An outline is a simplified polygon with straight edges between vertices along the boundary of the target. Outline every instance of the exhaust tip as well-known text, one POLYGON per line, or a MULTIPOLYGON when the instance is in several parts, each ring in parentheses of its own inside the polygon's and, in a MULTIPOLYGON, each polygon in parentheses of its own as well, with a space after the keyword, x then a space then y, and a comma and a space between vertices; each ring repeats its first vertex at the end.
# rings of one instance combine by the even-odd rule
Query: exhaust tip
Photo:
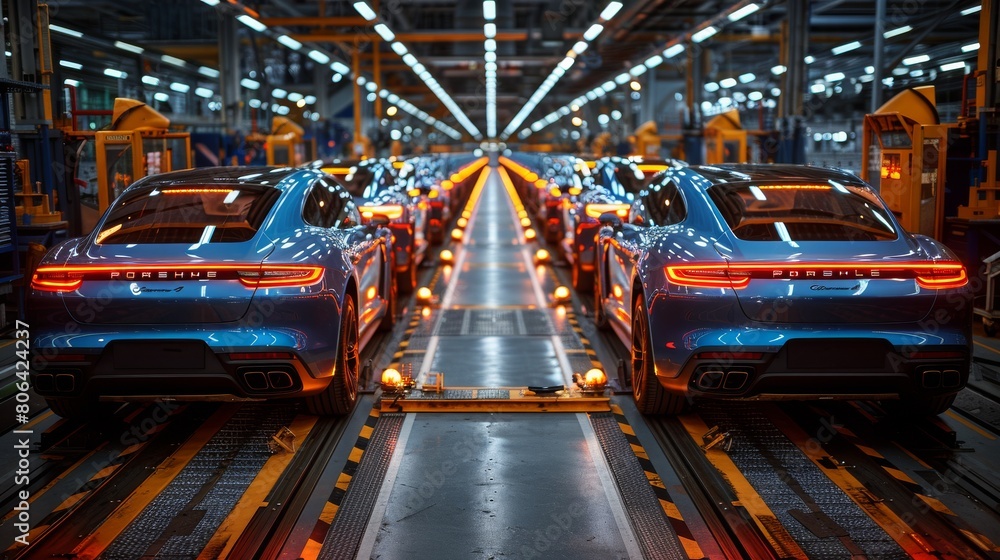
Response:
POLYGON ((246 386, 252 390, 261 391, 268 389, 268 381, 263 371, 247 371, 243 373, 243 379, 246 386))
POLYGON ((749 379, 749 373, 741 370, 732 370, 727 373, 724 381, 723 388, 729 390, 737 390, 742 389, 749 379))
POLYGON ((267 375, 271 388, 278 389, 290 389, 294 384, 291 375, 285 371, 269 371, 267 375))
POLYGON ((941 387, 942 383, 942 375, 940 370, 924 370, 922 373, 922 387, 929 389, 936 389, 941 387))
POLYGON ((959 388, 961 381, 961 376, 958 370, 950 369, 941 371, 941 383, 944 388, 959 388))
POLYGON ((38 374, 34 376, 33 383, 34 387, 37 391, 45 393, 55 391, 55 382, 54 377, 50 374, 38 374))
POLYGON ((69 393, 74 391, 75 387, 75 376, 71 374, 57 374, 55 377, 55 387, 58 392, 69 393))
POLYGON ((699 388, 709 390, 719 389, 722 385, 725 375, 724 371, 714 370, 709 370, 701 373, 698 379, 697 384, 699 388))

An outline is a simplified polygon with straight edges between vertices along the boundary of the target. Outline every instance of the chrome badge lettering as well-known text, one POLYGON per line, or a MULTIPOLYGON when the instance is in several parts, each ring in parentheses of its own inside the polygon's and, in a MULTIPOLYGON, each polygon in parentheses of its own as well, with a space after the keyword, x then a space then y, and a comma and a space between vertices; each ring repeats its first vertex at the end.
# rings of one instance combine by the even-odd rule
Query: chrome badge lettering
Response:
POLYGON ((865 278, 880 278, 880 270, 876 269, 799 269, 785 270, 777 269, 772 271, 771 279, 816 279, 843 280, 865 278))
POLYGON ((192 280, 215 279, 220 277, 217 271, 208 271, 196 270, 192 271, 176 270, 169 271, 113 271, 109 273, 109 280, 192 280))

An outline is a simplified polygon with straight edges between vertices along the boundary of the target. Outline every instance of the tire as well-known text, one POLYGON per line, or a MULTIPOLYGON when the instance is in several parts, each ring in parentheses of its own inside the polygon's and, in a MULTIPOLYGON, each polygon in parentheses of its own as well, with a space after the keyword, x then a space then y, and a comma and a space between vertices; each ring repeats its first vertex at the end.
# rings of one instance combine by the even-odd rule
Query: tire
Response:
MULTIPOLYGON (((575 256, 572 268, 572 284, 574 289, 579 292, 589 292, 594 290, 594 275, 585 273, 581 267, 580 258, 580 254, 574 242, 574 252, 575 256)), ((595 252, 595 275, 596 273, 596 264, 598 260, 596 257, 596 249, 595 252)))
POLYGON ((600 330, 609 330, 609 323, 603 307, 602 297, 604 293, 600 278, 600 260, 595 258, 595 267, 594 274, 592 278, 594 299, 593 321, 596 327, 600 330))
POLYGON ((936 395, 926 395, 902 397, 899 401, 888 401, 884 405, 888 412, 894 416, 909 417, 917 417, 936 416, 943 413, 949 409, 955 401, 957 394, 936 395))
POLYGON ((657 415, 664 414, 677 414, 683 411, 686 403, 683 396, 670 394, 661 386, 655 375, 652 358, 649 322, 643 301, 640 297, 636 302, 632 317, 632 333, 631 356, 632 388, 634 400, 639 411, 645 414, 657 415))
POLYGON ((109 417, 119 408, 119 404, 113 403, 100 402, 95 399, 89 399, 80 397, 70 398, 46 397, 45 401, 53 413, 63 418, 72 420, 85 421, 109 417))
POLYGON ((385 279, 389 283, 388 292, 384 297, 387 309, 379 324, 378 331, 383 332, 393 331, 396 321, 396 314, 395 310, 397 297, 397 287, 398 283, 393 271, 395 267, 395 257, 393 256, 388 267, 389 273, 385 279))
POLYGON ((334 375, 329 385, 323 392, 304 398, 308 413, 325 416, 340 416, 348 414, 354 407, 357 401, 360 370, 360 355, 357 310, 352 296, 347 294, 344 302, 339 335, 338 352, 334 375))

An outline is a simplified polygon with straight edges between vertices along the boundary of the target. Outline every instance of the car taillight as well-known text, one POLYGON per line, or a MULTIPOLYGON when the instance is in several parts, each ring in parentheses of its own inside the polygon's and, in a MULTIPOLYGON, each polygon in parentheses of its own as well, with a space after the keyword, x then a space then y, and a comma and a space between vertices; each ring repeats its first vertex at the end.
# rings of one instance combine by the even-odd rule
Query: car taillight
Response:
POLYGON ((400 205, 383 205, 369 206, 366 205, 358 207, 364 219, 369 220, 375 215, 382 215, 391 220, 399 219, 403 213, 403 207, 400 205))
POLYGON ((745 287, 749 284, 750 276, 744 273, 731 271, 727 265, 696 265, 670 266, 666 267, 666 274, 669 281, 676 285, 707 288, 729 288, 740 289, 745 287))
POLYGON ((142 281, 146 282, 169 281, 203 281, 238 280, 247 287, 303 287, 320 283, 325 269, 321 266, 308 265, 256 264, 228 264, 214 264, 116 265, 42 266, 36 269, 31 282, 32 288, 41 291, 62 293, 75 291, 81 287, 84 281, 123 282, 142 281))
POLYGON ((38 267, 32 277, 31 286, 35 290, 58 293, 75 291, 82 285, 83 277, 82 273, 62 267, 38 267))
POLYGON ((320 266, 270 265, 265 264, 258 269, 238 271, 240 282, 250 287, 305 287, 319 283, 323 276, 324 268, 320 266))
POLYGON ((626 204, 587 204, 585 207, 585 213, 590 217, 597 219, 603 214, 609 212, 615 213, 618 217, 623 219, 628 217, 630 205, 626 204))
POLYGON ((966 271, 963 265, 959 263, 942 263, 940 264, 922 266, 916 269, 916 280, 918 285, 927 289, 952 289, 964 287, 968 283, 968 279, 966 271))

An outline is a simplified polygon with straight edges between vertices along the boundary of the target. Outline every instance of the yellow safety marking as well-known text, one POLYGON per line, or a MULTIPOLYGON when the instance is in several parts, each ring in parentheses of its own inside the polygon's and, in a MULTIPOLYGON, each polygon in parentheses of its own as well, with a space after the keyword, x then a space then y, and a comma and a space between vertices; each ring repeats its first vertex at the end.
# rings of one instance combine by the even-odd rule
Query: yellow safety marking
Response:
POLYGON ((160 464, 154 473, 117 507, 97 529, 77 545, 73 552, 78 560, 90 560, 100 555, 125 529, 176 477, 213 436, 228 422, 238 409, 239 405, 224 405, 193 433, 190 438, 169 457, 160 464))
POLYGON ((929 506, 936 511, 947 515, 954 515, 948 507, 943 503, 939 500, 931 496, 920 494, 916 495, 929 506))
POLYGON ((872 448, 866 446, 862 444, 855 444, 856 447, 864 453, 869 456, 881 458, 883 456, 872 448))
POLYGON ((783 414, 772 413, 767 415, 774 425, 780 429, 821 471, 849 497, 909 555, 916 558, 928 557, 928 551, 913 537, 913 529, 883 502, 873 500, 873 495, 865 486, 846 469, 826 469, 821 462, 829 456, 822 447, 815 445, 815 440, 795 423, 783 414))
MULTIPOLYGON (((708 459, 730 484, 736 495, 740 505, 749 513, 760 531, 780 557, 807 559, 807 555, 796 542, 779 523, 774 523, 776 516, 756 490, 726 453, 716 445, 705 452, 708 459), (780 530, 782 534, 778 535, 772 534, 776 530, 780 530)), ((678 417, 693 440, 700 446, 702 442, 701 437, 710 429, 700 417, 694 414, 685 414, 678 417)))
POLYGON ((897 468, 883 465, 882 468, 888 473, 896 479, 900 481, 920 486, 916 482, 905 473, 897 468))
POLYGON ((1000 552, 1000 548, 991 541, 987 536, 962 529, 961 532, 983 550, 990 552, 1000 552))
MULTIPOLYGON (((218 527, 206 546, 198 556, 198 560, 206 560, 227 557, 240 536, 247 528, 258 510, 268 507, 267 497, 281 477, 297 453, 279 452, 270 456, 228 516, 218 527)), ((299 450, 319 418, 311 415, 299 415, 287 427, 295 436, 292 441, 292 449, 299 450)))
POLYGON ((120 466, 116 464, 117 465, 111 465, 97 472, 91 479, 92 480, 104 478, 108 476, 114 472, 120 466))
POLYGON ((612 405, 611 409, 616 418, 618 425, 628 441, 663 511, 688 558, 695 559, 704 558, 704 554, 699 546, 679 510, 672 501, 665 484, 656 471, 649 459, 648 454, 638 441, 621 408, 616 405, 612 405))
POLYGON ((978 426, 970 422, 966 419, 960 416, 949 409, 945 414, 954 420, 983 437, 991 441, 995 440, 996 436, 987 432, 978 426))
POLYGON ((987 345, 978 341, 974 341, 974 344, 989 351, 999 354, 1000 354, 1000 350, 997 349, 989 345, 987 345))
POLYGON ((352 481, 353 477, 346 473, 341 473, 338 478, 338 481, 336 482, 335 487, 346 492, 351 481, 352 481))
POLYGON ((304 559, 317 559, 322 548, 322 542, 313 540, 311 537, 307 542, 306 545, 299 556, 304 559))
POLYGON ((31 429, 44 420, 48 419, 48 418, 54 414, 50 411, 52 410, 47 410, 33 419, 29 422, 18 429, 27 431, 31 429))
POLYGON ((71 508, 78 503, 81 499, 89 494, 89 492, 79 492, 72 495, 65 500, 55 508, 54 507, 53 512, 59 511, 71 508))
POLYGON ((359 436, 364 439, 370 439, 373 432, 373 427, 367 426, 368 425, 363 425, 361 430, 359 436))

